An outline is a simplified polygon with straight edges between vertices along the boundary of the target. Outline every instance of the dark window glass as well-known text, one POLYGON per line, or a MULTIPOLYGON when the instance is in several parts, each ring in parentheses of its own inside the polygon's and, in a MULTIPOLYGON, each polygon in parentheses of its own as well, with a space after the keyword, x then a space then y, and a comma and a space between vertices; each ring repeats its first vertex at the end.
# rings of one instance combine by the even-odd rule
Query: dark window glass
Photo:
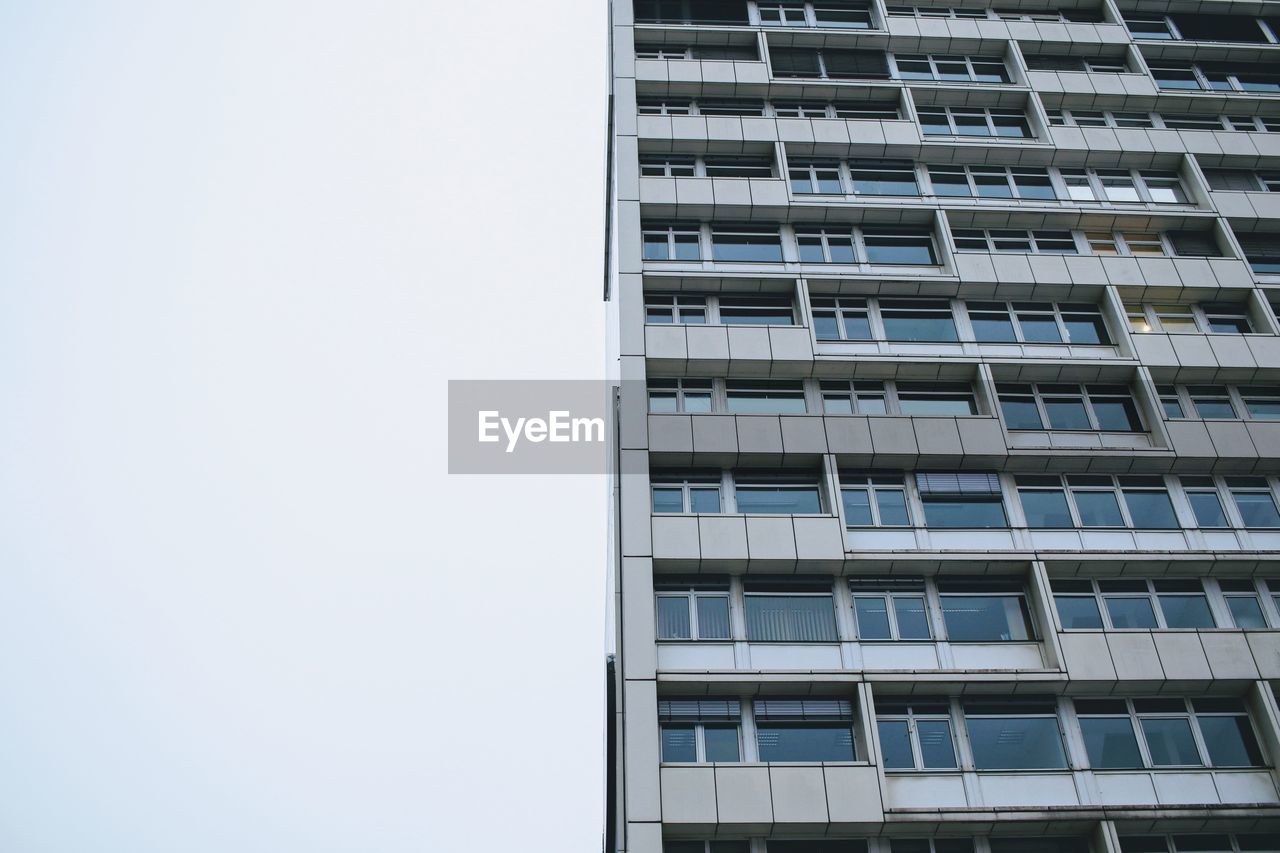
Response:
POLYGON ((757 738, 760 760, 766 762, 789 762, 851 761, 855 758, 851 726, 847 723, 799 724, 758 723, 757 728, 757 738))

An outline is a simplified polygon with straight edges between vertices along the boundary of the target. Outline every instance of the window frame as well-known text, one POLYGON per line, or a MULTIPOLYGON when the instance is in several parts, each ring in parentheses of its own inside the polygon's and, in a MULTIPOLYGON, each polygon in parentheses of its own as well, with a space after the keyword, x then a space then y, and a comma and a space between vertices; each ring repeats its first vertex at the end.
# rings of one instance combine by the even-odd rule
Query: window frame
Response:
POLYGON ((1169 483, 1160 475, 1064 474, 1020 474, 1015 477, 1014 490, 1018 493, 1020 504, 1023 491, 1059 491, 1066 497, 1068 510, 1073 523, 1070 527, 1026 527, 1030 530, 1182 530, 1186 529, 1180 516, 1169 483), (1128 492, 1164 491, 1177 526, 1173 527, 1140 527, 1134 524, 1133 514, 1128 501, 1128 492), (1084 516, 1079 507, 1077 494, 1107 493, 1112 495, 1119 510, 1121 523, 1116 525, 1083 525, 1082 520, 1084 516), (1142 481, 1160 479, 1160 486, 1142 481))
POLYGON ((1143 578, 1050 578, 1050 593, 1061 626, 1061 613, 1057 606, 1057 598, 1092 599, 1101 617, 1101 625, 1096 628, 1076 628, 1060 626, 1062 631, 1077 631, 1100 630, 1116 632, 1214 630, 1223 627, 1217 624, 1218 616, 1214 613, 1213 598, 1203 578, 1169 578, 1147 577, 1143 578), (1190 596, 1198 593, 1173 588, 1159 589, 1159 585, 1169 581, 1183 581, 1189 587, 1193 582, 1199 585, 1199 595, 1203 597, 1213 625, 1194 628, 1170 626, 1161 596, 1190 596), (1111 599, 1144 600, 1149 606, 1156 624, 1150 626, 1116 626, 1107 602, 1111 599), (1084 590, 1087 583, 1089 591, 1084 590))
POLYGON ((710 642, 727 643, 735 641, 733 595, 727 585, 715 586, 694 584, 678 589, 673 585, 658 582, 655 586, 654 594, 655 604, 655 640, 660 643, 693 642, 706 643, 710 642), (681 600, 686 602, 689 637, 663 637, 658 629, 659 610, 657 602, 662 599, 681 600), (723 599, 726 607, 727 637, 701 636, 699 601, 705 599, 723 599))
POLYGON ((984 107, 955 107, 948 105, 925 105, 917 108, 917 116, 920 122, 922 136, 944 137, 962 139, 974 139, 997 140, 1011 142, 1037 139, 1025 110, 984 107), (956 115, 973 116, 982 115, 988 132, 984 134, 961 133, 957 130, 961 126, 956 120, 956 115), (925 130, 926 123, 924 117, 926 113, 932 115, 943 114, 946 118, 950 133, 930 133, 925 130), (1016 135, 999 133, 997 127, 1004 126, 996 123, 997 118, 1006 119, 1020 118, 1025 134, 1016 135))

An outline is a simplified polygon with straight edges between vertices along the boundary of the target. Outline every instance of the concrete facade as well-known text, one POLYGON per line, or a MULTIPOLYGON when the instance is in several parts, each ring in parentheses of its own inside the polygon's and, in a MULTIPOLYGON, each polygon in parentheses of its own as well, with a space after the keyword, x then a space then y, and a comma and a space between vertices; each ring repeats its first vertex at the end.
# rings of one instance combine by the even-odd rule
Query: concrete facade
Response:
POLYGON ((611 0, 611 114, 607 295, 619 344, 613 563, 616 645, 607 853, 927 853, 1280 851, 1280 82, 1280 2, 1101 0, 917 3, 732 0, 611 0))

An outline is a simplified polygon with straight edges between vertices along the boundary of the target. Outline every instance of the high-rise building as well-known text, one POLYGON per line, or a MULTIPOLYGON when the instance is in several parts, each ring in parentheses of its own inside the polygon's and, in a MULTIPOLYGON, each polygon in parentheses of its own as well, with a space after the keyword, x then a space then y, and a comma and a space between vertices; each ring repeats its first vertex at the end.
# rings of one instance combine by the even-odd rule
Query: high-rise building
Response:
POLYGON ((1234 853, 1280 849, 1280 321, 1280 3, 1203 0, 1017 0, 886 5, 880 0, 612 0, 608 299, 616 314, 619 391, 614 573, 617 635, 607 853, 1234 853))

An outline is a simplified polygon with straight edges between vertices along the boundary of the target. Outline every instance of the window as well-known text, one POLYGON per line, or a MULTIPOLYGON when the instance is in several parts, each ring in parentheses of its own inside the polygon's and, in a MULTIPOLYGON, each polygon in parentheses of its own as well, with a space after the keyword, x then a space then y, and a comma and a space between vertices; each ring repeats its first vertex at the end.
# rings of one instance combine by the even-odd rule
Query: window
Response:
POLYGON ((945 82, 1008 83, 1012 80, 1003 61, 998 57, 950 55, 894 54, 894 63, 897 78, 905 80, 927 80, 945 82))
POLYGON ((1025 59, 1029 70, 1105 73, 1124 73, 1129 70, 1123 55, 1112 57, 1087 57, 1063 55, 1035 54, 1026 54, 1025 59))
POLYGON ((778 78, 874 80, 890 79, 886 54, 880 51, 828 48, 817 49, 808 48, 774 47, 770 46, 770 58, 774 76, 778 78))
POLYGON ((727 412, 737 414, 803 414, 807 412, 803 384, 800 380, 755 380, 727 379, 726 384, 727 412))
POLYGON ((1159 88, 1170 89, 1203 90, 1272 93, 1280 92, 1280 71, 1273 67, 1260 64, 1243 64, 1231 62, 1182 62, 1166 60, 1153 61, 1148 64, 1159 88))
POLYGON ((1112 345, 1099 306, 1085 303, 1018 302, 967 302, 967 311, 977 342, 1068 343, 1086 345, 1112 345))
POLYGON ((690 99, 666 98, 655 98, 637 97, 637 104, 638 115, 688 115, 693 114, 694 110, 690 99))
POLYGON ((1217 767, 1254 767, 1262 765, 1261 753, 1242 701, 1232 698, 1198 698, 1078 699, 1073 701, 1093 769, 1120 769, 1212 766, 1217 767))
POLYGON ((1144 428, 1135 403, 1127 387, 1122 385, 1099 385, 998 383, 997 391, 1007 427, 1011 430, 1069 430, 1141 432, 1144 428))
POLYGON ((1262 386, 1250 385, 1237 388, 1242 400, 1249 418, 1257 420, 1273 420, 1280 419, 1280 386, 1262 386))
POLYGON ((722 509, 721 494, 721 479, 719 473, 709 472, 704 474, 682 475, 655 474, 651 479, 652 512, 657 514, 721 513, 722 509))
POLYGON ((1078 249, 1071 232, 1066 230, 985 229, 953 228, 952 233, 958 251, 1060 254, 1078 254, 1078 249))
POLYGON ((1031 138, 1030 127, 1023 112, 1015 110, 980 108, 930 106, 918 108, 918 113, 924 135, 986 137, 1031 138))
POLYGON ((748 584, 744 598, 747 633, 747 640, 754 642, 834 642, 838 640, 832 594, 829 588, 801 586, 761 586, 753 582, 748 584))
POLYGON ((1226 477, 1225 481, 1245 528, 1280 528, 1280 510, 1278 510, 1274 495, 1266 479, 1258 477, 1226 477))
POLYGON ((1237 234, 1239 242, 1247 260, 1254 272, 1261 274, 1280 274, 1280 241, 1275 234, 1255 233, 1237 234))
POLYGON ((850 527, 878 527, 907 526, 910 522, 904 480, 901 474, 849 472, 840 472, 842 506, 844 510, 846 525, 850 527))
POLYGON ((641 155, 639 159, 641 173, 641 177, 695 177, 697 157, 690 155, 641 155))
POLYGON ((703 158, 704 173, 708 177, 769 178, 773 177, 772 158, 767 156, 709 156, 703 158))
POLYGON ((1002 699, 978 698, 963 700, 964 716, 976 770, 1063 769, 1067 766, 1056 709, 1056 700, 1051 697, 1028 697, 1002 699))
POLYGON ((851 264, 859 261, 855 246, 856 238, 850 227, 836 228, 806 227, 797 226, 795 229, 799 258, 802 263, 834 263, 851 264))
POLYGON ((890 227, 864 225, 857 227, 795 227, 799 258, 802 263, 857 263, 864 257, 866 263, 874 265, 905 265, 936 266, 938 262, 931 233, 928 228, 890 227))
POLYGON ((958 335, 954 322, 949 301, 940 299, 896 299, 882 298, 878 301, 881 320, 884 326, 886 339, 890 341, 958 341, 958 335))
POLYGON ((818 340, 843 340, 868 341, 873 339, 867 299, 815 297, 811 299, 815 332, 818 340))
POLYGON ((818 514, 822 512, 819 484, 816 477, 802 473, 794 474, 784 472, 764 474, 745 472, 737 472, 734 477, 735 483, 734 491, 738 513, 749 514, 818 514))
POLYGON ((942 616, 948 639, 954 642, 1023 642, 1033 639, 1034 635, 1025 595, 1020 582, 993 579, 940 578, 937 583, 942 616))
POLYGON ((1008 526, 1004 510, 998 476, 992 473, 917 473, 914 478, 922 500, 926 526, 937 528, 1003 528, 1008 526))
POLYGON ((662 849, 663 853, 750 853, 750 842, 745 840, 731 841, 705 841, 701 840, 689 841, 664 840, 662 849))
POLYGON ((851 591, 857 638, 864 641, 899 640, 931 640, 931 634, 924 580, 920 578, 891 578, 852 578, 849 582, 851 591))
POLYGON ((650 378, 648 382, 649 413, 710 413, 713 407, 713 379, 680 378, 650 378))
POLYGON ((1114 477, 1110 475, 1045 475, 1019 475, 1016 480, 1029 528, 1036 529, 1111 527, 1145 529, 1176 529, 1180 527, 1167 490, 1161 477, 1136 475, 1114 477))
POLYGON ((647 261, 652 260, 666 260, 695 261, 700 259, 700 230, 697 224, 683 224, 663 225, 652 223, 647 223, 642 226, 643 259, 647 261))
POLYGON ((1132 35, 1139 39, 1154 39, 1167 40, 1181 38, 1174 29, 1169 19, 1161 15, 1146 15, 1126 14, 1123 20, 1132 35))
POLYGON ((635 20, 639 23, 698 24, 748 25, 747 6, 743 0, 635 0, 634 5, 635 20))
POLYGON ((725 98, 717 99, 702 99, 694 102, 694 114, 706 116, 762 116, 764 112, 764 101, 757 99, 725 98))
MULTIPOLYGON (((955 745, 951 727, 950 702, 947 698, 917 697, 908 698, 877 697, 875 701, 878 731, 883 757, 883 765, 886 770, 906 770, 953 769, 958 766, 955 745)), ((901 853, 899 839, 893 839, 893 853, 901 853)), ((927 841, 921 850, 927 853, 927 841)))
POLYGON ((1268 627, 1262 604, 1261 598, 1253 580, 1247 579, 1219 579, 1219 585, 1234 626, 1240 629, 1263 629, 1268 627))
POLYGON ((1135 256, 1164 255, 1168 254, 1160 234, 1155 232, 1105 232, 1085 231, 1084 236, 1092 253, 1098 255, 1128 255, 1135 256))
POLYGON ((1259 172, 1240 169, 1206 168, 1204 172, 1210 188, 1216 191, 1233 191, 1276 192, 1280 191, 1280 173, 1272 171, 1259 172))
POLYGON ((1196 526, 1202 528, 1225 528, 1231 526, 1226 516, 1218 489, 1212 477, 1197 477, 1183 476, 1180 481, 1196 520, 1196 526))
POLYGON ((841 699, 770 699, 755 699, 754 707, 759 755, 762 762, 797 762, 854 761, 857 757, 853 736, 852 702, 841 699))
POLYGON ((864 415, 881 414, 963 416, 977 414, 976 399, 971 385, 967 383, 853 380, 823 380, 820 384, 823 400, 823 409, 826 414, 864 415))
POLYGON ((1064 629, 1106 628, 1111 630, 1196 629, 1216 627, 1202 583, 1197 579, 1051 579, 1051 587, 1064 629))
POLYGON ((1155 121, 1157 117, 1153 113, 1138 112, 1068 110, 1047 110, 1050 126, 1104 127, 1123 128, 1151 128, 1156 126, 1155 121))
POLYGON ((716 762, 736 763, 741 761, 740 737, 741 705, 737 699, 659 699, 658 710, 661 741, 661 760, 665 763, 693 763, 716 762))
POLYGON ((855 194, 883 196, 916 196, 920 194, 916 181, 914 166, 910 161, 894 160, 852 160, 848 164, 852 189, 855 194))
POLYGON ((646 324, 705 324, 709 323, 733 325, 795 325, 791 296, 782 295, 770 296, 763 295, 737 296, 725 294, 646 294, 646 324))
POLYGON ((704 583, 692 585, 680 585, 661 583, 657 585, 655 605, 657 624, 657 640, 727 640, 731 638, 729 594, 727 584, 711 585, 704 583))
POLYGON ((1180 419, 1185 416, 1181 398, 1176 387, 1171 385, 1157 385, 1157 391, 1165 418, 1180 419))
POLYGON ((928 170, 934 194, 941 196, 1036 200, 1056 200, 1056 195, 1048 171, 1044 169, 1034 168, 995 166, 953 166, 929 165, 928 170))
POLYGON ((845 193, 841 177, 840 160, 826 160, 793 158, 789 160, 788 170, 792 191, 798 194, 825 194, 836 195, 845 193))
POLYGON ((1187 853, 1212 850, 1216 853, 1238 850, 1244 853, 1255 851, 1262 853, 1276 853, 1280 848, 1274 833, 1240 833, 1229 835, 1224 833, 1215 835, 1205 834, 1181 834, 1172 836, 1156 835, 1119 835, 1120 846, 1123 853, 1187 853))
POLYGON ((815 2, 758 2, 757 6, 761 24, 767 26, 812 26, 828 28, 867 29, 872 27, 869 6, 862 3, 841 2, 837 0, 815 0, 815 2))
POLYGON ((773 114, 778 117, 791 118, 840 118, 860 120, 900 120, 901 116, 896 102, 876 101, 837 101, 833 102, 813 101, 772 101, 773 114))
POLYGON ((755 45, 661 44, 636 43, 635 47, 636 59, 684 60, 725 60, 758 61, 759 57, 755 45))
POLYGON ((712 257, 716 262, 774 263, 783 261, 779 232, 776 227, 759 226, 746 224, 737 225, 729 224, 712 224, 711 229, 712 257))
POLYGON ((1082 202, 1103 202, 1117 204, 1190 204, 1190 199, 1177 173, 1170 170, 1090 169, 1062 168, 1060 172, 1072 200, 1082 202))
POLYGON ((1230 391, 1225 386, 1205 386, 1193 385, 1186 388, 1198 418, 1203 419, 1238 419, 1238 414, 1232 401, 1230 391))
POLYGON ((1169 333, 1250 333, 1254 331, 1246 303, 1207 303, 1196 305, 1180 305, 1124 303, 1132 331, 1140 333, 1158 332, 1169 333))
POLYGON ((699 295, 646 294, 645 300, 646 310, 646 324, 704 324, 708 322, 708 297, 699 295))

